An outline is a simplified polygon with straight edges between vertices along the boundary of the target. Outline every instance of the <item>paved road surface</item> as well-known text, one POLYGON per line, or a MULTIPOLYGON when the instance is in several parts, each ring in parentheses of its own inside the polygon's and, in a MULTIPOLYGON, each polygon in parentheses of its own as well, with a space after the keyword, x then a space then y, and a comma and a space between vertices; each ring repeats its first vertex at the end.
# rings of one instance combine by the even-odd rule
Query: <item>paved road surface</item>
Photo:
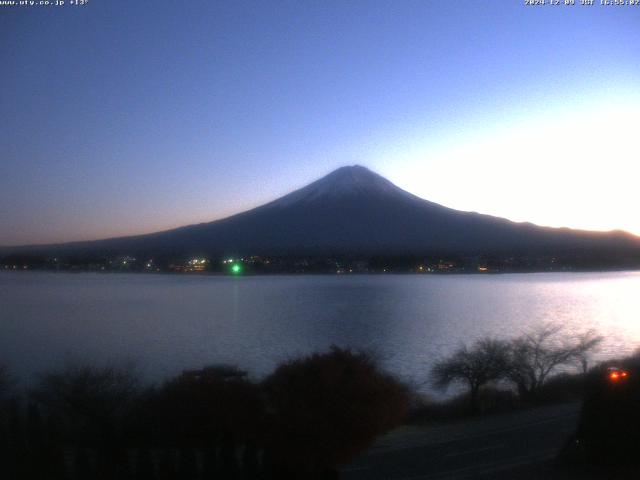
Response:
POLYGON ((401 480, 485 478, 510 478, 508 471, 526 471, 529 466, 542 464, 555 456, 575 430, 579 412, 579 404, 573 403, 559 406, 543 407, 527 411, 496 415, 470 420, 436 426, 414 427, 403 427, 381 438, 379 442, 364 455, 343 470, 343 478, 349 480, 374 480, 378 479, 401 480))

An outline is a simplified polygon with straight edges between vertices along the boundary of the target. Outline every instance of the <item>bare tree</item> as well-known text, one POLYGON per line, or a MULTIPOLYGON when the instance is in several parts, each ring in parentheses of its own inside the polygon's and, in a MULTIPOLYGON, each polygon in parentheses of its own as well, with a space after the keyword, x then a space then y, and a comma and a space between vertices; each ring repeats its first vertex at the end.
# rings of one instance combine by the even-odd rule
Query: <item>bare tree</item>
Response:
POLYGON ((512 340, 509 351, 509 366, 507 374, 507 378, 515 384, 519 394, 523 398, 534 398, 540 388, 549 376, 560 367, 578 363, 585 371, 588 366, 588 354, 601 342, 602 338, 589 331, 576 337, 566 337, 562 335, 562 326, 551 324, 546 324, 534 331, 512 340))
POLYGON ((139 381, 130 369, 111 367, 71 366, 59 372, 45 374, 41 378, 39 384, 32 393, 33 397, 55 417, 67 424, 69 428, 90 431, 99 436, 113 435, 123 417, 130 409, 139 391, 139 381))
POLYGON ((480 389, 488 383, 502 378, 507 374, 509 355, 509 345, 504 341, 488 338, 477 340, 469 349, 465 344, 450 357, 435 364, 431 371, 431 379, 438 388, 447 388, 451 383, 460 382, 468 386, 470 394, 470 406, 472 413, 476 413, 478 409, 478 397, 480 389))

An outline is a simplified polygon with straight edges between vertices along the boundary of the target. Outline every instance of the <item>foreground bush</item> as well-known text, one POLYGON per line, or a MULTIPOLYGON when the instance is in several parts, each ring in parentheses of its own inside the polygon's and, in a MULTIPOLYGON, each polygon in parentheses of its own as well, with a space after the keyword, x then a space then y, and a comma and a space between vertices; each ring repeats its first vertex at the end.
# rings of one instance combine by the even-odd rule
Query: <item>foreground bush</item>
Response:
POLYGON ((42 375, 36 388, 32 391, 31 396, 58 430, 71 438, 90 444, 114 442, 122 436, 125 420, 137 402, 140 390, 140 384, 135 374, 130 369, 111 367, 84 366, 70 366, 60 371, 42 375))
POLYGON ((298 472, 299 478, 318 478, 325 472, 346 463, 372 443, 376 436, 398 425, 404 418, 408 410, 409 398, 407 389, 392 377, 380 371, 371 357, 334 347, 329 353, 314 355, 282 365, 263 383, 269 415, 268 440, 269 451, 276 463, 284 466, 290 471, 298 472))
POLYGON ((161 441, 169 445, 188 445, 196 447, 208 447, 224 436, 230 435, 243 441, 256 440, 260 433, 263 414, 263 408, 259 388, 256 384, 248 380, 246 372, 227 366, 211 366, 200 370, 188 371, 164 384, 161 388, 153 392, 143 404, 137 420, 146 420, 144 435, 151 435, 150 440, 157 442, 161 441))
POLYGON ((390 376, 381 372, 367 355, 334 348, 328 353, 315 355, 284 364, 262 383, 252 382, 243 371, 227 366, 214 366, 186 372, 158 387, 143 388, 131 370, 108 367, 76 366, 43 375, 25 403, 16 400, 0 404, 0 479, 97 480, 298 479, 323 479, 336 477, 336 468, 370 445, 376 436, 399 423, 407 410, 408 396, 406 389, 390 376))
POLYGON ((615 363, 616 366, 625 369, 629 376, 623 379, 611 380, 609 367, 615 364, 609 362, 594 369, 589 373, 586 383, 585 394, 577 436, 577 444, 583 452, 584 460, 591 463, 610 465, 640 465, 640 385, 640 356, 635 356, 615 363))

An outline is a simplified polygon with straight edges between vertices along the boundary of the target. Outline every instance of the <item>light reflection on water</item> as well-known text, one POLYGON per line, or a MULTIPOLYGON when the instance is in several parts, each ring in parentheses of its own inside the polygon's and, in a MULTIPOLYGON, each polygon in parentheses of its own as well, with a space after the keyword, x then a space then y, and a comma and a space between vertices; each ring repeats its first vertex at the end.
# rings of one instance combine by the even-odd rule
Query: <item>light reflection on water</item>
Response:
POLYGON ((432 361, 446 354, 461 343, 489 334, 509 338, 547 321, 564 324, 567 334, 576 334, 592 328, 606 337, 596 358, 611 358, 632 352, 640 343, 640 273, 561 273, 497 275, 437 275, 225 277, 172 275, 32 273, 0 273, 0 360, 8 364, 16 376, 29 378, 39 371, 55 368, 69 361, 114 362, 133 361, 146 376, 156 379, 210 363, 231 362, 249 370, 257 377, 269 372, 280 361, 336 344, 375 351, 388 369, 415 383, 422 383, 432 361))

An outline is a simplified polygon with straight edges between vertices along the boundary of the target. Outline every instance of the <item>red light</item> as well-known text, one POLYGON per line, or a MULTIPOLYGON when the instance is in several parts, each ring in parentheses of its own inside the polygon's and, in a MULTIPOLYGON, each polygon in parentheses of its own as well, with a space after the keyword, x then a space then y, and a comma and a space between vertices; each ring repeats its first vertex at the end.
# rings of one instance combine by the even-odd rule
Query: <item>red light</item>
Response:
POLYGON ((616 368, 610 368, 609 370, 608 377, 610 381, 615 382, 625 379, 629 376, 627 371, 616 368))

